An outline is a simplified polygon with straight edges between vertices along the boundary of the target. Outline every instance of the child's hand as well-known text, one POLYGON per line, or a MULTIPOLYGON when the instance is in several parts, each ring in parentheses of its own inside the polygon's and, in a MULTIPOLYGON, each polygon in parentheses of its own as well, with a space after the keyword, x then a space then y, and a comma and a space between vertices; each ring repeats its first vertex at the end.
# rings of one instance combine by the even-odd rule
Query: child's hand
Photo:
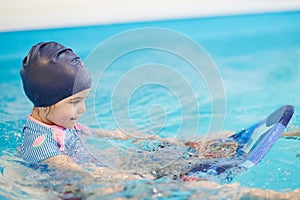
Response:
POLYGON ((116 129, 111 131, 112 137, 113 138, 123 140, 128 140, 133 138, 134 137, 130 135, 120 129, 116 129))

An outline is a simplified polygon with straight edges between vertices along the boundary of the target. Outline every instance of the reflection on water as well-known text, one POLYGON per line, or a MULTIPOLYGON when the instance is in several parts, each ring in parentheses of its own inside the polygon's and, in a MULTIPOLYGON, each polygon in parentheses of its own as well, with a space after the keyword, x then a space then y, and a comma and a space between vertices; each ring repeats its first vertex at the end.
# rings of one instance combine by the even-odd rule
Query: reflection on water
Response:
POLYGON ((32 169, 23 165, 19 159, 13 156, 1 156, 0 164, 4 169, 0 181, 0 195, 8 199, 85 199, 145 199, 150 198, 203 199, 218 199, 221 197, 225 199, 239 199, 243 198, 258 199, 297 199, 300 194, 300 189, 285 193, 252 188, 242 187, 237 183, 222 185, 212 182, 205 181, 193 182, 183 182, 180 180, 175 180, 164 178, 154 181, 143 180, 133 181, 108 180, 102 181, 98 179, 93 179, 85 177, 81 177, 75 174, 57 170, 51 171, 32 169))

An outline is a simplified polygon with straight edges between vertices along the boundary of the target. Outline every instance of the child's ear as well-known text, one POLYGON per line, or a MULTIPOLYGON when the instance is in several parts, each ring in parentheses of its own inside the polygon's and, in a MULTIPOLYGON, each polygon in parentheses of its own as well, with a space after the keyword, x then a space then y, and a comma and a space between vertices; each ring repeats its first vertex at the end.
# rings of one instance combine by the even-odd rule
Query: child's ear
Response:
POLYGON ((51 106, 46 106, 48 107, 38 107, 38 111, 40 112, 41 111, 45 113, 49 113, 51 109, 51 106))
POLYGON ((38 110, 41 111, 47 111, 48 109, 48 107, 38 107, 38 110))

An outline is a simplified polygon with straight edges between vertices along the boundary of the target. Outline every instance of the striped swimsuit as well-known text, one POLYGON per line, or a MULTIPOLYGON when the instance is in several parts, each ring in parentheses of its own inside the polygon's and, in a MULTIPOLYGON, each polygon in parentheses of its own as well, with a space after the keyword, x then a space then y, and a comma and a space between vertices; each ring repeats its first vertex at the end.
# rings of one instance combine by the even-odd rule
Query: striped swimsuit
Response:
POLYGON ((87 152, 80 138, 81 131, 79 127, 83 125, 75 125, 74 129, 65 129, 61 127, 53 125, 48 125, 38 121, 33 118, 29 116, 25 125, 23 129, 22 138, 23 136, 21 145, 19 149, 19 155, 26 161, 30 163, 34 164, 54 156, 59 155, 64 155, 69 156, 75 161, 77 161, 77 157, 81 154, 87 152))

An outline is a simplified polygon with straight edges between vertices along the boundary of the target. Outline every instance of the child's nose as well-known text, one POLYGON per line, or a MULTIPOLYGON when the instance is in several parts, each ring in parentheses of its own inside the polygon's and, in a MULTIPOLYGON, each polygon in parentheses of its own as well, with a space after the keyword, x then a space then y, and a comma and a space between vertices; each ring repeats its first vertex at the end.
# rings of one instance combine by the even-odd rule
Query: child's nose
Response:
POLYGON ((86 110, 85 103, 83 102, 80 106, 78 110, 79 115, 80 114, 85 112, 86 110))

